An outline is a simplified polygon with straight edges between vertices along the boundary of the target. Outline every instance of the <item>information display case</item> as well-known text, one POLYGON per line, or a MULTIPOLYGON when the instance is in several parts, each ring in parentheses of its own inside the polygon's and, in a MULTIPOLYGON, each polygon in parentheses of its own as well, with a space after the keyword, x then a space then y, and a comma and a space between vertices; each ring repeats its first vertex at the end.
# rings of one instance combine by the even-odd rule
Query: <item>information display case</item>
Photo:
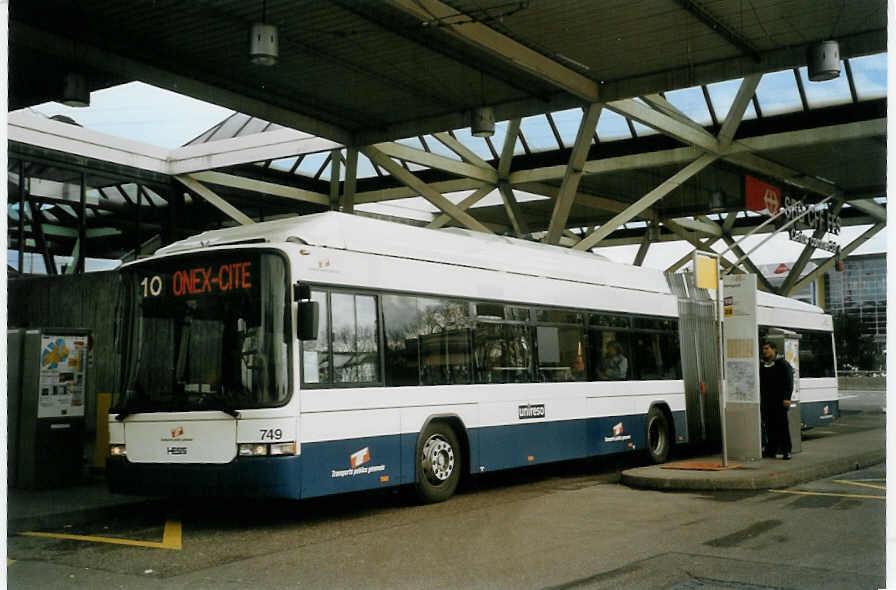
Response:
POLYGON ((75 484, 80 481, 84 465, 83 457, 90 333, 87 329, 9 329, 7 337, 8 363, 7 389, 8 393, 8 482, 10 487, 29 489, 49 488, 75 484))

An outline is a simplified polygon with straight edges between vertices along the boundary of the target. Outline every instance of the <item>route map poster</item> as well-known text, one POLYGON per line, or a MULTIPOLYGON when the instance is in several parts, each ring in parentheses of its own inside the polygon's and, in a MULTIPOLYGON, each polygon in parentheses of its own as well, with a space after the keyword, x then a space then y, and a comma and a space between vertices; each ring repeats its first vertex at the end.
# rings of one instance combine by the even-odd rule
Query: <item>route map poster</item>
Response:
POLYGON ((38 411, 38 418, 78 417, 86 414, 84 405, 86 386, 85 371, 86 367, 88 339, 87 335, 69 336, 43 334, 41 338, 38 411))
POLYGON ((725 357, 728 400, 734 402, 759 403, 758 373, 758 344, 756 302, 756 276, 746 275, 732 275, 724 277, 725 337, 725 357))

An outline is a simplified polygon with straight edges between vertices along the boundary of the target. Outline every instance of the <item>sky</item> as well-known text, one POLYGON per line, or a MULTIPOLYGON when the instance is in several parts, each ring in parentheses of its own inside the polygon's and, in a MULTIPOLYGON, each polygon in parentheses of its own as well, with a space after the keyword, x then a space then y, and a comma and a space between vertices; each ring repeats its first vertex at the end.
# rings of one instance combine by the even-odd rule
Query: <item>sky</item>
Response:
MULTIPOLYGON (((100 132, 169 149, 181 146, 232 114, 232 110, 137 82, 92 92, 90 107, 77 109, 53 102, 31 107, 30 111, 44 116, 67 115, 85 127, 100 132)), ((802 109, 793 70, 765 74, 756 90, 763 115, 781 114, 802 109)), ((887 96, 887 55, 879 54, 850 60, 859 99, 887 96)), ((804 67, 799 71, 811 107, 847 103, 851 98, 843 67, 839 78, 824 83, 809 83, 804 67)), ((794 261, 802 250, 802 245, 790 241, 786 235, 776 235, 750 256, 756 264, 765 264, 794 261)), ((665 98, 698 123, 710 124, 710 113, 699 87, 667 92, 665 98)), ((521 129, 532 151, 556 149, 556 140, 543 115, 523 118, 521 129)), ((645 266, 664 269, 692 248, 683 242, 652 244, 644 261, 645 266)), ((603 109, 596 129, 602 142, 632 137, 624 117, 603 109)), ((718 120, 724 118, 738 89, 739 79, 707 85, 718 120)), ((572 109, 551 114, 564 144, 570 146, 574 140, 581 116, 581 109, 572 109)), ((425 218, 436 209, 422 198, 380 204, 382 212, 406 212, 396 207, 408 207, 414 216, 425 218)), ((600 247, 600 253, 617 262, 632 263, 638 246, 600 247)), ((468 129, 455 130, 459 139, 482 158, 492 158, 484 139, 471 137, 468 129)), ((883 230, 856 251, 856 254, 887 251, 887 231, 883 230)), ((311 155, 304 160, 298 171, 314 174, 323 161, 324 155, 311 155)), ((844 246, 867 228, 845 228, 834 240, 844 246)), ((508 122, 498 122, 492 141, 495 146, 502 146, 508 122)), ((375 175, 372 167, 363 155, 359 159, 359 178, 375 175)), ((426 143, 436 153, 455 158, 459 157, 435 140, 426 143)), ((758 236, 745 239, 741 246, 749 251, 765 238, 758 236)), ((495 191, 480 204, 501 204, 500 196, 495 191)), ((638 136, 656 132, 635 122, 635 129, 638 136)), ((415 137, 400 142, 417 147, 422 147, 415 137)), ((468 193, 445 195, 456 203, 468 193)), ((751 103, 744 118, 756 118, 756 113, 751 103)), ((544 198, 536 195, 517 194, 520 200, 544 198)), ((293 159, 273 163, 275 167, 291 166, 293 159)), ((517 141, 515 153, 524 153, 521 144, 517 141)), ((827 256, 823 251, 816 251, 816 256, 827 256)))

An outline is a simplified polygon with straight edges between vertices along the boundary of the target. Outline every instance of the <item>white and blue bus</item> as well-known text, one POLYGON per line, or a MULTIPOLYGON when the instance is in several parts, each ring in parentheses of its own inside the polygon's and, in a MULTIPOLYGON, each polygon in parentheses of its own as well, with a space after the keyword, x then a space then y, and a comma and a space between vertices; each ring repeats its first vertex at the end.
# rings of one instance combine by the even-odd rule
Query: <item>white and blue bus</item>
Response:
MULTIPOLYGON (((167 495, 230 495, 302 498, 411 483, 423 501, 440 501, 452 495, 462 475, 643 449, 655 463, 665 461, 673 444, 688 442, 687 395, 680 350, 679 301, 662 272, 613 263, 597 255, 532 242, 453 229, 437 231, 331 212, 208 232, 161 248, 153 257, 122 267, 121 363, 123 385, 110 413, 110 453, 106 470, 112 492, 167 495)), ((823 316, 818 307, 792 310, 798 314, 823 316)))

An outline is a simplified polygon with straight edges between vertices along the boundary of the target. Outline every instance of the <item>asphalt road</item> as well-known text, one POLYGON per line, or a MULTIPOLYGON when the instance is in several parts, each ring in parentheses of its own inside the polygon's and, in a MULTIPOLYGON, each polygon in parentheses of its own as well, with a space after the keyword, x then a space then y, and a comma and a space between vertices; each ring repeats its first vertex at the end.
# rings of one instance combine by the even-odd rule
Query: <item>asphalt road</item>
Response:
POLYGON ((885 411, 886 405, 886 391, 874 390, 844 390, 840 392, 841 399, 840 404, 841 410, 851 411, 876 412, 885 411))
MULTIPOLYGON (((884 465, 809 483, 785 491, 678 493, 630 489, 618 483, 620 471, 634 464, 633 459, 571 463, 482 476, 446 503, 426 506, 411 505, 401 493, 380 492, 298 502, 161 503, 146 511, 59 532, 78 535, 161 542, 167 524, 182 522, 181 549, 127 546, 92 541, 22 536, 9 537, 9 588, 247 589, 314 588, 559 588, 762 589, 884 588, 884 465)), ((849 411, 843 422, 857 428, 883 427, 883 414, 849 411)))

